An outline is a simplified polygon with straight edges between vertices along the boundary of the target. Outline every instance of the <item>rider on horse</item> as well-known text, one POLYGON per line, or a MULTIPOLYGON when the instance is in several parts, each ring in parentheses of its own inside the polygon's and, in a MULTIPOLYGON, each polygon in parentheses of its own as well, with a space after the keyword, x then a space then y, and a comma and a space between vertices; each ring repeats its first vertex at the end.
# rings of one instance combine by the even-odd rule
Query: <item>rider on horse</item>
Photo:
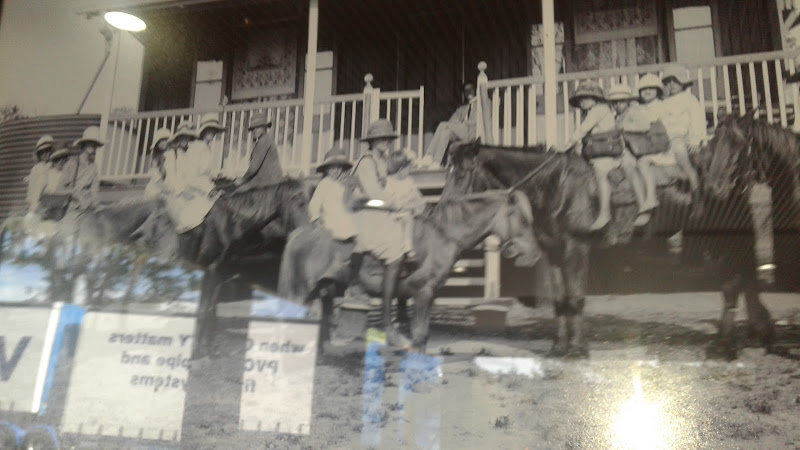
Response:
MULTIPOLYGON (((354 273, 358 273, 363 252, 368 252, 380 260, 384 267, 382 291, 384 305, 390 304, 394 297, 402 266, 406 255, 413 250, 409 244, 410 239, 404 239, 405 232, 402 220, 398 220, 397 210, 402 209, 402 205, 391 204, 392 193, 386 189, 388 173, 387 160, 393 143, 398 137, 389 121, 384 118, 370 124, 366 136, 361 139, 369 144, 369 150, 357 163, 353 173, 366 203, 364 207, 356 211, 356 246, 352 260, 354 273)), ((384 326, 389 334, 393 331, 389 317, 384 317, 384 326)))

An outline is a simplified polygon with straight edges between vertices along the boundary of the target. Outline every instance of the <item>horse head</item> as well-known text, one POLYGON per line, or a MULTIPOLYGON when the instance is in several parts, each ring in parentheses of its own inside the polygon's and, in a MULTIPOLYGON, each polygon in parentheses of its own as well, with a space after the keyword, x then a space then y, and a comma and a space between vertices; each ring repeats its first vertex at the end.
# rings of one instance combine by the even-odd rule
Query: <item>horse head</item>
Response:
POLYGON ((543 254, 533 231, 533 216, 531 206, 527 197, 521 192, 517 190, 506 191, 507 202, 495 217, 492 226, 492 233, 501 239, 501 252, 505 258, 515 258, 515 265, 522 267, 533 267, 543 254))
POLYGON ((741 127, 737 118, 729 116, 721 119, 709 144, 710 158, 705 171, 706 177, 704 181, 707 191, 712 195, 720 199, 725 199, 730 195, 737 181, 736 176, 739 155, 747 152, 750 142, 741 127))

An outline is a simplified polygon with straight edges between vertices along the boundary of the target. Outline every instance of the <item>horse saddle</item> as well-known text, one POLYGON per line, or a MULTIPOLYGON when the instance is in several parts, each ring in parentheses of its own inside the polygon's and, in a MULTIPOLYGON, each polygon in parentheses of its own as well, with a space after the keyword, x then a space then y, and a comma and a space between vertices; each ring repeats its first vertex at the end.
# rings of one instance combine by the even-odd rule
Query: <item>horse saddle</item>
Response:
POLYGON ((637 157, 661 153, 665 152, 669 149, 670 141, 665 127, 661 121, 651 122, 649 130, 641 132, 637 131, 624 131, 624 137, 625 141, 632 154, 637 157))

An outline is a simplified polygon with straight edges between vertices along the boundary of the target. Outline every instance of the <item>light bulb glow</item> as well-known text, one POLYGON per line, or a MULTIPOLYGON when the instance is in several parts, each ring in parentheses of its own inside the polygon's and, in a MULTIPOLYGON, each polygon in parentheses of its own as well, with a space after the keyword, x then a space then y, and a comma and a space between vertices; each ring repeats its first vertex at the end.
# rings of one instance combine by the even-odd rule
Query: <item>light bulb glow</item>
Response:
POLYGON ((104 17, 107 23, 119 29, 128 31, 137 32, 144 30, 146 26, 145 22, 141 19, 131 14, 117 11, 113 11, 105 14, 104 17))

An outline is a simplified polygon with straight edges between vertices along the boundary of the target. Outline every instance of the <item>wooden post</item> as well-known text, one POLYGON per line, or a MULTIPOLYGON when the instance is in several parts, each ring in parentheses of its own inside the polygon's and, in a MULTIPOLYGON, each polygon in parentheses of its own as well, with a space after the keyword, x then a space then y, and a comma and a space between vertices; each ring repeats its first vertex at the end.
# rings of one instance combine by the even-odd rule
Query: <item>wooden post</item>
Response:
POLYGON ((500 239, 493 235, 486 238, 484 242, 485 258, 484 271, 485 269, 484 296, 485 299, 495 299, 500 297, 500 239))
POLYGON ((306 74, 304 94, 303 119, 303 131, 300 166, 302 172, 307 175, 310 173, 312 150, 315 89, 318 26, 319 4, 319 0, 310 0, 309 7, 308 30, 308 42, 306 55, 306 74))
MULTIPOLYGON (((100 128, 100 139, 107 141, 108 131, 108 126, 110 118, 111 110, 113 106, 113 97, 119 56, 121 36, 119 29, 112 28, 112 38, 116 43, 116 50, 113 49, 113 40, 110 48, 111 56, 111 78, 108 84, 106 94, 106 106, 101 115, 100 128)), ((106 145, 98 149, 96 155, 96 167, 98 168, 100 176, 104 175, 103 171, 106 147, 111 143, 106 142, 106 145)))
POLYGON ((485 72, 487 68, 486 62, 482 61, 478 65, 479 72, 476 85, 478 98, 477 103, 477 110, 479 122, 477 128, 477 136, 483 143, 491 145, 493 142, 491 128, 491 104, 488 95, 488 77, 485 72))
POLYGON ((556 102, 557 88, 555 58, 556 53, 555 38, 554 0, 542 0, 543 35, 544 65, 544 91, 545 113, 545 141, 548 148, 552 146, 556 143, 557 135, 557 115, 556 102))

